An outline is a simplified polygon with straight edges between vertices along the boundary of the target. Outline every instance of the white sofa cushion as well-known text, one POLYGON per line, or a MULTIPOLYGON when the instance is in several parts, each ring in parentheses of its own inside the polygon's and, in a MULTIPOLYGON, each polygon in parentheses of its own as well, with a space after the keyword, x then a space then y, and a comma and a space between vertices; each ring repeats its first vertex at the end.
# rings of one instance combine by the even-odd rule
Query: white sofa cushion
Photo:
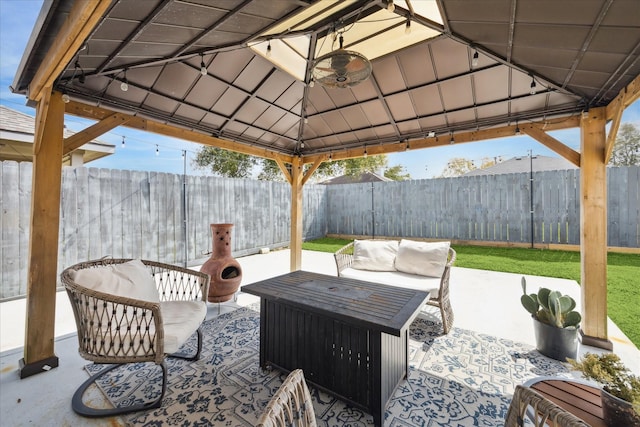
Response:
POLYGON ((410 289, 425 291, 430 293, 430 298, 436 298, 439 290, 441 278, 428 277, 405 273, 397 271, 391 272, 385 272, 361 270, 350 268, 346 268, 340 272, 340 276, 344 277, 399 287, 410 289))
POLYGON ((159 294, 154 280, 150 271, 141 260, 132 260, 124 263, 107 265, 99 267, 83 269, 71 272, 72 278, 75 283, 90 289, 108 294, 151 302, 159 302, 159 294))
POLYGON ((441 277, 444 271, 447 260, 450 242, 429 242, 413 241, 404 239, 400 241, 394 267, 399 271, 406 273, 432 277, 441 277))
POLYGON ((396 269, 394 265, 399 242, 391 240, 390 241, 380 240, 354 240, 354 248, 352 268, 361 270, 380 271, 395 271, 396 269))
POLYGON ((167 301, 160 303, 160 309, 162 314, 164 334, 164 353, 175 353, 179 348, 198 328, 206 316, 207 308, 205 301, 167 301))

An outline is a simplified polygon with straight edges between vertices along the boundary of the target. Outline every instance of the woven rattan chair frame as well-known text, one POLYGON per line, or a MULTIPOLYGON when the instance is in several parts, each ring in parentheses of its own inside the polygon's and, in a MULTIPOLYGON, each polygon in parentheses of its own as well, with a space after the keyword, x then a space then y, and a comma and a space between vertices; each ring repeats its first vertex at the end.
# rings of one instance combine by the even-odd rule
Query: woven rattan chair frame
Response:
POLYGON ((521 427, 525 425, 525 417, 530 419, 535 427, 588 427, 589 425, 582 420, 550 401, 529 387, 517 385, 512 400, 507 413, 505 427, 521 427))
MULTIPOLYGON (((443 326, 444 333, 448 334, 453 324, 454 318, 454 313, 450 301, 449 280, 451 267, 455 262, 457 254, 453 248, 449 248, 447 260, 441 279, 437 296, 430 298, 427 305, 438 307, 440 310, 443 326)), ((334 253, 338 276, 341 276, 341 272, 345 269, 351 267, 353 260, 353 241, 334 253)))
MULTIPOLYGON (((132 259, 120 259, 106 258, 76 264, 65 269, 60 276, 72 306, 78 332, 79 352, 82 357, 95 363, 114 365, 92 376, 76 390, 71 404, 76 413, 89 417, 110 416, 160 407, 166 390, 167 370, 164 359, 168 356, 192 360, 199 359, 202 346, 202 333, 200 328, 197 329, 197 348, 193 354, 177 353, 166 355, 164 351, 164 330, 160 303, 156 303, 112 295, 86 288, 74 282, 72 278, 72 271, 123 263, 132 259), (160 397, 153 401, 121 408, 107 409, 99 409, 86 406, 82 399, 85 392, 97 379, 121 365, 135 362, 153 362, 160 366, 162 371, 162 391, 160 397), (102 327, 96 328, 96 323, 102 327)), ((206 301, 210 278, 207 274, 172 265, 146 260, 141 260, 149 269, 157 285, 160 301, 206 301)))
POLYGON ((262 415, 258 421, 257 427, 283 427, 287 426, 304 427, 316 427, 317 425, 313 406, 309 390, 305 380, 302 370, 296 369, 289 374, 286 379, 271 399, 262 415))

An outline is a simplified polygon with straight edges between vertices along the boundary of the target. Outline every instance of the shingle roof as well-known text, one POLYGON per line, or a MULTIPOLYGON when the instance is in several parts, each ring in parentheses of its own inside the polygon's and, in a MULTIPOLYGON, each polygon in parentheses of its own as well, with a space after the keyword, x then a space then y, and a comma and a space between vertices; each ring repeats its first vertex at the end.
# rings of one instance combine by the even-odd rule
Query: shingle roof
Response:
POLYGON ((495 175, 502 174, 529 172, 532 170, 536 172, 553 170, 574 169, 578 167, 563 158, 535 155, 531 157, 514 157, 488 168, 482 169, 477 169, 464 174, 464 176, 495 175))

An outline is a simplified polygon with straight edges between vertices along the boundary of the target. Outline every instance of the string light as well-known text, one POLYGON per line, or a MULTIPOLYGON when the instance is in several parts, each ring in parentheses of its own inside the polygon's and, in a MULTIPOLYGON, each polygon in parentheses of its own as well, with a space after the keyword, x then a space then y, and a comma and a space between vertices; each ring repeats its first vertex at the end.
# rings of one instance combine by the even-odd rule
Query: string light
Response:
POLYGON ((407 34, 407 35, 411 33, 411 21, 408 17, 406 22, 405 29, 405 34, 407 34))
POLYGON ((155 152, 156 156, 159 156, 159 149, 158 144, 156 144, 156 148, 155 152))
POLYGON ((535 95, 536 93, 536 84, 535 80, 532 75, 532 80, 530 86, 530 93, 531 95, 535 95))
POLYGON ((267 57, 271 57, 272 51, 270 40, 269 39, 268 44, 266 50, 266 55, 267 57))
POLYGON ((366 147, 365 147, 363 155, 364 158, 367 158, 368 155, 366 147))
POLYGON ((124 149, 125 147, 125 137, 123 134, 122 139, 121 147, 124 149))
POLYGON ((309 83, 308 86, 311 88, 315 86, 315 80, 312 78, 309 83))
POLYGON ((395 6, 393 0, 389 0, 387 3, 387 11, 391 13, 393 13, 395 9, 395 6))
POLYGON ((301 141, 300 146, 301 149, 303 149, 305 144, 303 143, 305 142, 301 141))
POLYGON ((516 124, 515 135, 519 135, 517 136, 521 135, 521 131, 516 121, 516 124))
POLYGON ((63 91, 61 98, 63 102, 64 103, 66 104, 70 102, 70 98, 66 91, 63 91))
POLYGON ((124 78, 120 86, 120 87, 123 92, 127 92, 129 87, 128 85, 128 81, 126 75, 126 68, 124 71, 124 78))
POLYGON ((477 50, 475 50, 472 59, 472 67, 476 67, 478 66, 479 58, 479 54, 477 50))
POLYGON ((204 56, 205 55, 201 54, 201 60, 200 73, 202 76, 206 76, 208 72, 206 66, 204 62, 204 56))
POLYGON ((451 133, 450 144, 454 144, 455 142, 454 138, 453 133, 451 133))

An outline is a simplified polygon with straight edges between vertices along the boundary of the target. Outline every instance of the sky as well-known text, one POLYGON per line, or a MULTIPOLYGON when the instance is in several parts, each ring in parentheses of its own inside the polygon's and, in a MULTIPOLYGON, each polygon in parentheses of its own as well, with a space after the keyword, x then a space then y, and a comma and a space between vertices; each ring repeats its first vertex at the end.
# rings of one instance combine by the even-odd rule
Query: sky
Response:
MULTIPOLYGON (((105 158, 89 163, 87 167, 154 171, 180 174, 199 175, 207 173, 194 167, 192 162, 201 145, 123 127, 119 127, 99 137, 99 141, 116 145, 116 153, 105 158), (182 156, 186 154, 186 163, 182 156), (124 137, 124 149, 122 143, 124 137)), ((498 139, 388 154, 388 166, 402 165, 413 179, 423 179, 441 176, 450 159, 462 157, 481 165, 483 158, 506 160, 513 157, 523 157, 530 154, 556 157, 560 157, 532 138, 523 135, 498 139)), ((35 116, 35 109, 28 107, 24 96, 12 94, 9 88, 13 81, 42 4, 42 0, 0 0, 0 105, 35 116)), ((550 132, 550 135, 579 152, 580 140, 579 128, 550 132)), ((622 122, 640 126, 640 101, 636 101, 623 114, 622 122)), ((70 130, 80 131, 93 123, 70 115, 65 117, 65 124, 70 130)))

